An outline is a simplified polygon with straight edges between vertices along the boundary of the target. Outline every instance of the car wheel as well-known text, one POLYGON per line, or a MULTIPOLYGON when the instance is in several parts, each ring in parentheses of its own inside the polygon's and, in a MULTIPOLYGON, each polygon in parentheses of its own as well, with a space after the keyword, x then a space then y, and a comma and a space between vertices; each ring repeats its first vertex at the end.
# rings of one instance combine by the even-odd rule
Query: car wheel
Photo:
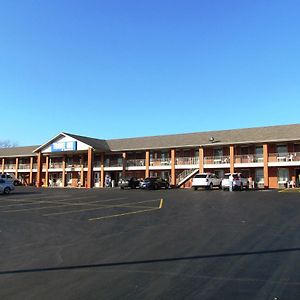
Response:
POLYGON ((10 189, 9 187, 6 187, 3 192, 3 194, 9 194, 11 190, 10 189))
POLYGON ((198 187, 194 186, 194 191, 197 191, 198 189, 198 187))
POLYGON ((241 192, 243 189, 243 183, 241 183, 240 188, 241 192))
POLYGON ((209 188, 211 190, 213 190, 213 183, 210 183, 209 188))
POLYGON ((154 190, 157 190, 158 189, 158 185, 156 183, 154 186, 154 190))

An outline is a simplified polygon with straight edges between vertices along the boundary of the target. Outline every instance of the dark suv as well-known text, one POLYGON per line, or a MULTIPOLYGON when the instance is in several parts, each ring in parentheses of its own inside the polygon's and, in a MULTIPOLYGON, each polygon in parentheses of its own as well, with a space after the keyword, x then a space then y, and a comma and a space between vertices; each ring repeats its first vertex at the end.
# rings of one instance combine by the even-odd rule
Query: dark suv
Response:
POLYGON ((149 177, 140 183, 140 187, 144 189, 158 189, 163 188, 167 189, 170 187, 169 182, 161 178, 157 177, 149 177))

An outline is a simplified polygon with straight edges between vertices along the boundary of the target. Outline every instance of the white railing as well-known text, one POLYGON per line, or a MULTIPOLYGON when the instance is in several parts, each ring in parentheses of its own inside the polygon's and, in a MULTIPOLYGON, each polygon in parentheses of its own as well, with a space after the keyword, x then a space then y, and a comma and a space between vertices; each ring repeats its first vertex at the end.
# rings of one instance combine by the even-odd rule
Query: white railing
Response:
POLYGON ((176 160, 176 165, 194 165, 199 164, 199 157, 177 157, 176 160))
POLYGON ((208 157, 204 157, 204 164, 229 164, 230 162, 230 156, 210 156, 208 157))
POLYGON ((171 165, 171 159, 169 158, 163 158, 159 159, 151 159, 150 162, 150 166, 167 166, 171 165))
POLYGON ((247 155, 235 155, 235 163, 258 163, 263 162, 263 155, 261 154, 249 154, 247 155))
MULTIPOLYGON (((63 163, 61 162, 52 162, 50 163, 49 164, 49 169, 61 169, 63 167, 63 163)), ((44 163, 43 166, 44 169, 46 166, 44 167, 44 163)))
POLYGON ((16 165, 14 164, 5 164, 4 167, 4 169, 15 169, 16 165))
POLYGON ((104 166, 107 167, 122 167, 123 165, 122 160, 107 160, 104 162, 104 166))
POLYGON ((270 153, 269 156, 269 162, 287 162, 300 161, 300 152, 287 152, 285 153, 270 153))
POLYGON ((179 174, 178 175, 176 179, 176 184, 178 184, 183 180, 193 173, 194 171, 195 173, 197 169, 189 169, 185 170, 179 174))
POLYGON ((145 159, 128 159, 126 162, 127 166, 129 167, 144 166, 145 166, 145 159))
POLYGON ((30 169, 30 164, 22 164, 24 163, 18 165, 18 169, 30 169))

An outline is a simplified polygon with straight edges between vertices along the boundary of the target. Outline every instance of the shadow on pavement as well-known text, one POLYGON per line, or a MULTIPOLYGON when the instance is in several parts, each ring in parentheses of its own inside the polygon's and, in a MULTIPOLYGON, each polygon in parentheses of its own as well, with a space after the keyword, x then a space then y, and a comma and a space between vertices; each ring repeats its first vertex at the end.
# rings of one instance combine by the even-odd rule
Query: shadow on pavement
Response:
POLYGON ((0 271, 0 275, 20 274, 25 273, 45 272, 54 271, 77 270, 83 269, 87 269, 109 267, 122 266, 131 265, 150 264, 181 261, 195 260, 215 258, 229 257, 240 256, 261 255, 282 253, 289 252, 295 252, 300 250, 300 248, 287 248, 289 249, 267 250, 263 251, 247 252, 225 253, 221 254, 203 255, 182 257, 166 258, 161 259, 141 260, 137 261, 117 262, 106 263, 92 264, 72 266, 51 267, 43 268, 22 269, 18 270, 12 270, 0 271))

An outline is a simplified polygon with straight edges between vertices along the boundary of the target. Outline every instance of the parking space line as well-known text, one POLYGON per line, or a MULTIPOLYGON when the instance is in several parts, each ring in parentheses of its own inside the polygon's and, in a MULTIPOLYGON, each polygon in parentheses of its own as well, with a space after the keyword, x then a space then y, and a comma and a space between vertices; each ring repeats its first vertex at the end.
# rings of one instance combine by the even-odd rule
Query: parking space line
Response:
POLYGON ((132 212, 125 213, 112 215, 100 217, 92 218, 88 219, 89 221, 93 221, 105 219, 118 217, 123 216, 135 214, 146 212, 157 210, 161 209, 158 207, 155 208, 147 209, 143 210, 140 210, 132 212))
MULTIPOLYGON (((92 203, 104 202, 103 200, 100 200, 96 201, 81 203, 68 203, 57 201, 42 201, 34 203, 29 203, 26 205, 37 204, 58 204, 60 205, 51 206, 47 206, 30 208, 5 210, 0 210, 0 213, 7 213, 20 212, 36 210, 40 210, 47 209, 64 207, 71 206, 80 206, 91 205, 92 203)), ((126 198, 110 198, 112 199, 107 199, 104 201, 110 201, 124 199, 128 199, 126 198)))
MULTIPOLYGON (((91 221, 94 221, 106 219, 118 217, 130 215, 135 214, 147 212, 156 210, 160 210, 162 208, 163 204, 163 200, 161 197, 159 207, 157 207, 141 210, 136 211, 132 212, 124 213, 120 214, 108 215, 110 216, 96 217, 90 218, 87 220, 91 221)), ((156 199, 155 201, 157 201, 156 199)))
MULTIPOLYGON (((84 203, 74 203, 62 202, 68 200, 68 201, 72 200, 76 200, 83 199, 82 197, 79 198, 67 199, 63 199, 55 201, 47 200, 49 201, 44 200, 35 202, 29 202, 14 204, 9 204, 1 206, 0 207, 0 208, 4 207, 2 208, 13 206, 20 206, 29 205, 48 204, 60 204, 75 205, 84 205, 84 203)), ((93 201, 85 202, 86 206, 87 205, 91 203, 105 202, 109 201, 118 200, 129 199, 127 198, 112 198, 110 199, 93 201)), ((27 209, 30 210, 30 209, 31 208, 27 209)), ((1 209, 0 211, 1 213, 1 209)))
MULTIPOLYGON (((114 205, 100 205, 97 207, 89 208, 87 209, 75 210, 60 212, 45 214, 42 216, 51 216, 68 214, 73 213, 77 213, 87 211, 99 210, 103 209, 112 208, 123 208, 121 207, 130 208, 144 208, 146 207, 140 206, 135 206, 133 205, 138 204, 152 202, 160 200, 158 199, 154 199, 152 200, 148 200, 136 202, 125 203, 114 205)), ((146 206, 147 209, 148 208, 152 209, 154 207, 150 207, 146 206)))

